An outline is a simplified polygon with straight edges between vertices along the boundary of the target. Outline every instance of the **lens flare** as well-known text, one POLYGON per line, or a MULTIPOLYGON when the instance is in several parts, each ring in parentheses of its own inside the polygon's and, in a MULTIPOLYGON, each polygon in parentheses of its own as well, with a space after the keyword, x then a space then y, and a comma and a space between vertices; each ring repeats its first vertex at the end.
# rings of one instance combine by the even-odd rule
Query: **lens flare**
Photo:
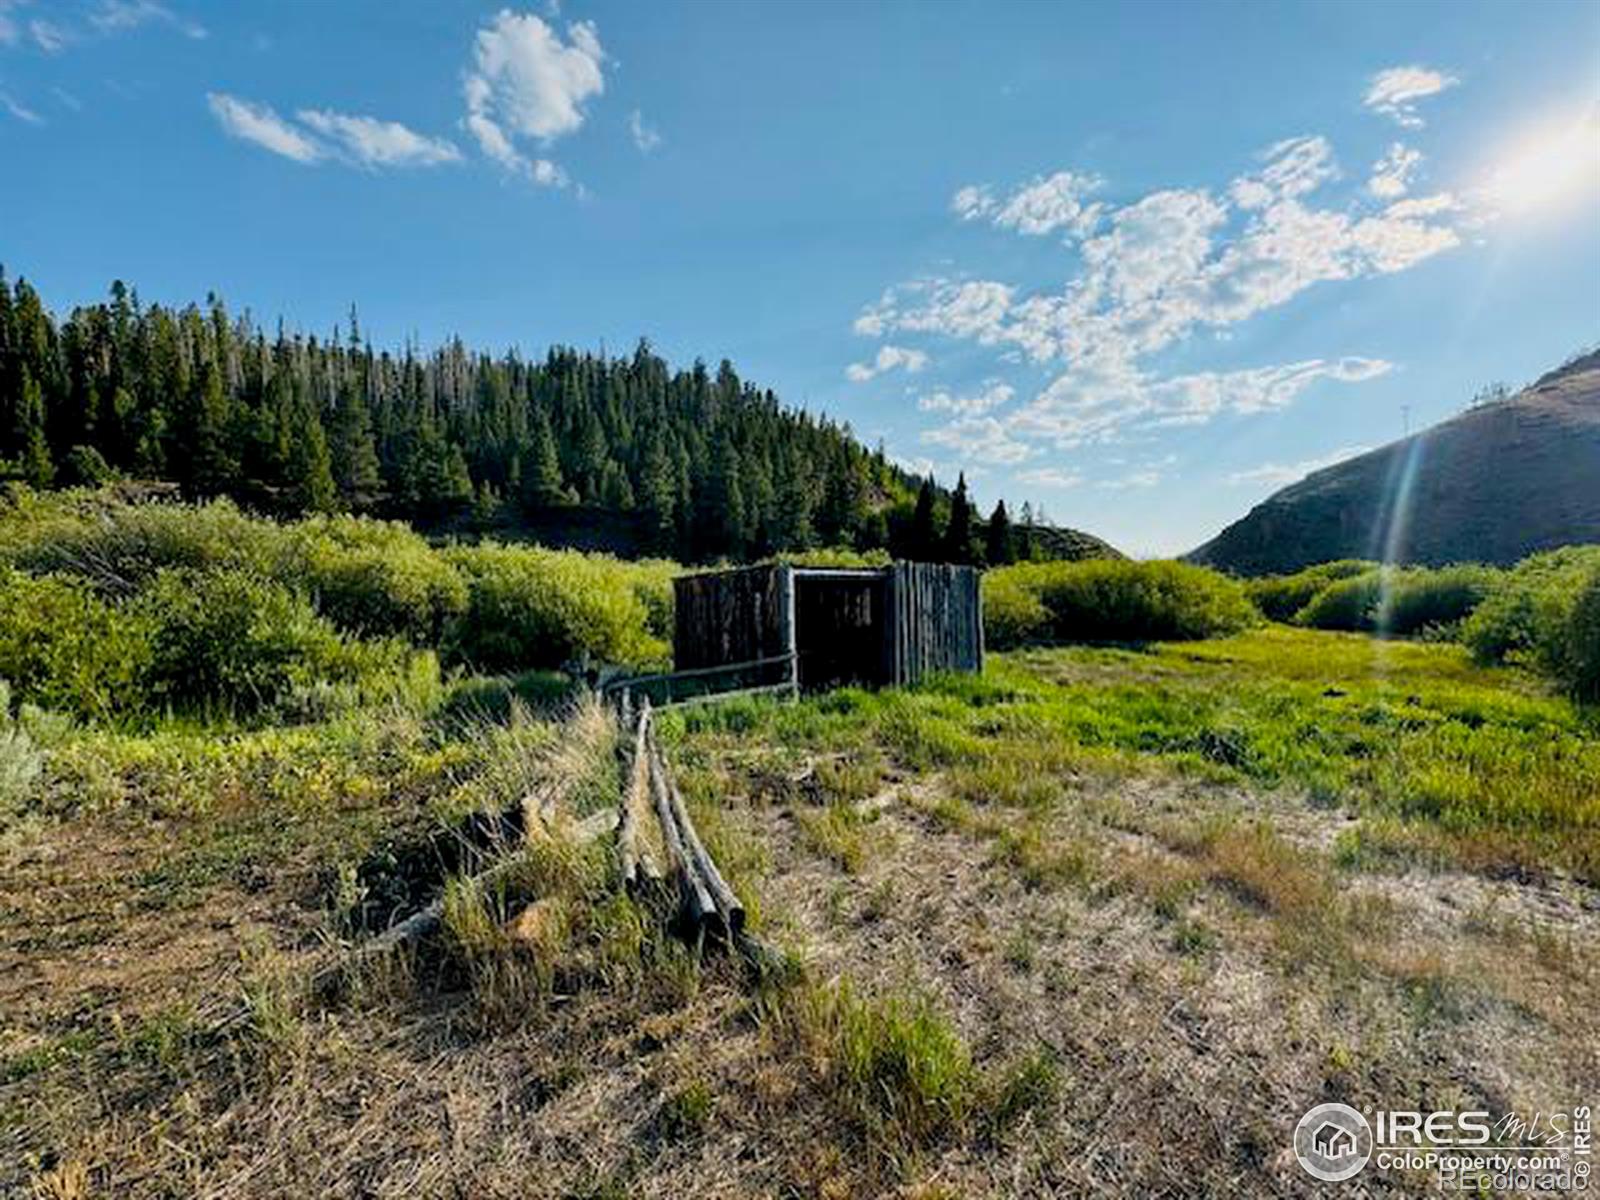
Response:
POLYGON ((1549 122, 1522 135, 1498 156, 1482 188, 1495 209, 1508 216, 1533 215, 1583 199, 1600 197, 1600 108, 1576 120, 1570 118, 1549 122))

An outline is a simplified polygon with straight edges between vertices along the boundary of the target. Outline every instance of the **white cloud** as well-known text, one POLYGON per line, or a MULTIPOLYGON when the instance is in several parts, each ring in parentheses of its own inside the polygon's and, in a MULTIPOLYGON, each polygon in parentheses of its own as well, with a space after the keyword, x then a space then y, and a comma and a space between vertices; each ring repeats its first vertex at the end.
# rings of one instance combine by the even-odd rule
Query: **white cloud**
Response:
POLYGON ((1004 201, 997 200, 989 185, 969 185, 961 188, 952 197, 951 210, 964 220, 989 219, 996 227, 1013 229, 1025 235, 1042 236, 1065 228, 1078 237, 1086 234, 1098 218, 1101 206, 1086 203, 1085 198, 1103 184, 1098 177, 1061 170, 1047 177, 1041 176, 1018 188, 1004 201))
POLYGON ((577 131, 586 120, 585 102, 604 92, 604 53, 594 23, 585 21, 568 25, 566 41, 540 17, 503 10, 476 36, 473 63, 463 85, 468 111, 465 122, 484 154, 508 169, 529 175, 537 183, 560 187, 568 181, 564 171, 548 159, 528 156, 517 143, 529 138, 544 146, 577 131))
POLYGON ((1065 489, 1077 486, 1082 483, 1083 477, 1080 473, 1055 467, 1043 467, 1023 470, 1017 473, 1015 477, 1018 483, 1029 486, 1057 488, 1065 489))
POLYGON ((1420 151, 1397 142, 1392 144, 1381 158, 1374 165, 1366 186, 1371 195, 1384 200, 1395 200, 1405 195, 1410 188, 1411 178, 1422 162, 1423 156, 1420 151))
POLYGON ((1259 172, 1237 178, 1231 186, 1230 193, 1237 207, 1247 210, 1260 209, 1279 201, 1291 199, 1315 190, 1324 183, 1339 176, 1330 143, 1322 136, 1302 136, 1281 141, 1268 148, 1259 156, 1266 164, 1259 172))
POLYGON ((7 0, 0 0, 0 45, 14 45, 20 40, 20 31, 14 19, 6 14, 10 5, 7 0))
POLYGON ((274 153, 304 164, 317 162, 326 156, 326 150, 321 144, 282 118, 269 106, 249 102, 224 93, 208 93, 207 102, 214 116, 230 136, 254 143, 274 153))
POLYGON ((1264 166, 1235 180, 1222 198, 1204 189, 1165 189, 1104 213, 1095 233, 1074 243, 1080 266, 1063 289, 1028 295, 999 280, 922 279, 890 289, 854 321, 856 332, 882 337, 901 331, 973 340, 982 345, 1016 347, 1037 362, 1067 360, 1075 374, 1115 381, 1139 374, 1138 361, 1204 329, 1220 331, 1287 302, 1319 282, 1347 280, 1402 270, 1461 243, 1451 202, 1429 197, 1364 212, 1312 204, 1311 194, 1337 175, 1331 149, 1322 137, 1281 141, 1262 154, 1264 166))
POLYGON ((1035 448, 1013 436, 1007 425, 992 417, 984 416, 966 416, 941 427, 922 432, 921 439, 926 443, 942 446, 956 452, 964 463, 971 462, 990 465, 1011 465, 1022 462, 1036 453, 1035 448))
POLYGON ((1141 375, 1107 378, 1069 373, 1058 377, 1032 401, 1006 419, 1007 430, 1067 449, 1117 440, 1131 431, 1204 424, 1225 413, 1248 415, 1287 407, 1310 385, 1323 379, 1346 383, 1363 382, 1389 372, 1393 364, 1377 359, 1349 357, 1332 361, 1316 359, 1296 363, 1223 372, 1201 372, 1166 378, 1141 375))
POLYGON ((882 345, 871 363, 853 363, 846 367, 846 377, 853 382, 866 382, 890 370, 903 369, 909 373, 917 373, 926 366, 929 357, 923 351, 890 345, 882 345))
POLYGON ((1420 128, 1424 123, 1416 110, 1416 102, 1437 94, 1459 83, 1458 79, 1439 71, 1418 65, 1387 68, 1373 76, 1363 102, 1368 109, 1390 117, 1404 128, 1420 128))
POLYGON ((629 132, 636 147, 643 153, 649 153, 660 146, 662 139, 658 131, 646 124, 639 109, 634 109, 630 114, 628 120, 629 132))
POLYGON ((29 32, 35 43, 46 53, 57 53, 69 43, 70 37, 64 28, 50 21, 35 18, 28 25, 29 32))
POLYGON ((1015 396, 1015 389, 1008 384, 997 380, 988 380, 978 392, 967 395, 956 395, 944 390, 922 395, 918 400, 918 409, 924 411, 943 411, 961 415, 982 415, 1006 404, 1015 396))
POLYGON ((1336 449, 1326 454, 1290 464, 1265 463, 1259 466, 1229 474, 1226 479, 1230 485, 1255 484, 1264 484, 1276 487, 1295 482, 1315 472, 1366 452, 1367 446, 1351 446, 1336 449))
POLYGON ((15 118, 29 124, 40 125, 45 123, 44 118, 6 92, 0 92, 0 107, 15 118))
POLYGON ((958 190, 952 198, 951 209, 964 220, 975 220, 992 215, 996 206, 991 190, 987 185, 967 185, 958 190))
POLYGON ((90 14, 89 20, 101 33, 115 33, 133 29, 149 24, 166 24, 188 37, 196 40, 207 38, 207 32, 204 27, 180 15, 156 0, 103 0, 98 8, 90 14))
POLYGON ((1041 236, 1067 227, 1080 236, 1091 228, 1099 212, 1098 206, 1085 204, 1085 197, 1102 185, 1097 177, 1062 171, 1045 178, 1039 178, 1017 191, 995 213, 993 219, 996 226, 1012 228, 1025 235, 1041 236))
POLYGON ((364 165, 385 167, 429 166, 459 161, 462 154, 450 141, 424 136, 399 123, 366 116, 307 109, 296 114, 299 121, 342 148, 343 152, 355 161, 364 165))

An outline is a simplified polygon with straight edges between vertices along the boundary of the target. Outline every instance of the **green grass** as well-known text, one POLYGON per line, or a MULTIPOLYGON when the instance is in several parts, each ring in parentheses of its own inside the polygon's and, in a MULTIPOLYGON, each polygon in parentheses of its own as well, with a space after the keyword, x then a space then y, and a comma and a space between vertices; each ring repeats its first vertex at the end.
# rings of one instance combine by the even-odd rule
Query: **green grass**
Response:
POLYGON ((1600 717, 1565 700, 1530 673, 1476 666, 1459 645, 1377 641, 1365 636, 1270 627, 1202 643, 1157 643, 1140 650, 1086 647, 1031 650, 992 656, 984 676, 939 678, 914 691, 873 693, 848 689, 789 705, 763 700, 736 701, 674 716, 694 743, 780 745, 790 753, 882 751, 899 769, 948 771, 956 797, 967 804, 1037 808, 1055 805, 1077 773, 1159 771, 1303 792, 1311 802, 1392 821, 1424 846, 1477 868, 1559 866, 1594 880, 1600 873, 1600 717))

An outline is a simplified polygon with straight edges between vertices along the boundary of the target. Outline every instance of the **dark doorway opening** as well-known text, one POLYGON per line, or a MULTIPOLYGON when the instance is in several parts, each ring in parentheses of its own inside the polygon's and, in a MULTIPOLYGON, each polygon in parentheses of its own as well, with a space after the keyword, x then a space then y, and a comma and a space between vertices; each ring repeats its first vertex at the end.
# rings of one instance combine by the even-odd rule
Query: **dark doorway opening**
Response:
POLYGON ((875 572, 796 571, 795 576, 795 632, 799 687, 812 691, 853 684, 875 687, 887 684, 886 623, 886 576, 875 572))

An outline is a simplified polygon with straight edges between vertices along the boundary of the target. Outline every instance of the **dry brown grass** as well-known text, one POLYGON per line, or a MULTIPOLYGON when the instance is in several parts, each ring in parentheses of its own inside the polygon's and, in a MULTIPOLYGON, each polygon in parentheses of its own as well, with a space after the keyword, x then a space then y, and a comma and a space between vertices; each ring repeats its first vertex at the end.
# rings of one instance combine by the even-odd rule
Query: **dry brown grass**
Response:
POLYGON ((113 915, 116 876, 160 846, 93 825, 84 883, 74 888, 62 843, 52 911, 17 894, 47 867, 5 884, 4 953, 30 970, 30 986, 8 980, 1 1103, 0 1186, 44 1196, 925 1196, 1299 1194, 1307 1190, 1285 1150, 1292 1122, 1317 1099, 1550 1108, 1596 1092, 1600 1074, 1592 1037, 1596 918, 1587 895, 1412 866, 1403 874, 1349 873, 1333 850, 1344 819, 1284 797, 1077 766, 1043 788, 933 773, 892 775, 870 754, 778 763, 768 749, 691 738, 672 747, 694 817, 769 941, 795 950, 804 969, 756 980, 736 957, 695 952, 664 933, 659 911, 615 894, 607 859, 543 843, 503 890, 451 881, 445 938, 329 1000, 296 985, 323 956, 324 917, 292 888, 220 888, 194 909, 113 915), (101 940, 36 956, 27 947, 71 928, 75 904, 101 940), (208 1013, 246 995, 251 1020, 218 1035, 208 1013), (806 823, 839 811, 846 854, 806 823), (84 981, 51 992, 41 979, 84 981))

